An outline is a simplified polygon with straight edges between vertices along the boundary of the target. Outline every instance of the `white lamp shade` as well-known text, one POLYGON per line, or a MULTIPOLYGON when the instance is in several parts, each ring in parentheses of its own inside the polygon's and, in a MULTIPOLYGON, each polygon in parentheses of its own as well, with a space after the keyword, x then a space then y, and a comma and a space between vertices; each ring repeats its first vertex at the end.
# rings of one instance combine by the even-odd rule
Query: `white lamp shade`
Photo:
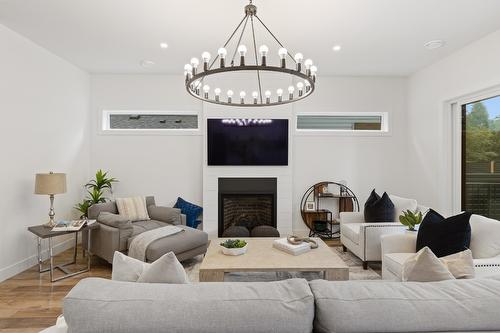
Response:
POLYGON ((35 189, 34 194, 40 194, 49 195, 65 193, 67 189, 66 188, 66 174, 62 173, 40 173, 36 174, 35 185, 35 189))

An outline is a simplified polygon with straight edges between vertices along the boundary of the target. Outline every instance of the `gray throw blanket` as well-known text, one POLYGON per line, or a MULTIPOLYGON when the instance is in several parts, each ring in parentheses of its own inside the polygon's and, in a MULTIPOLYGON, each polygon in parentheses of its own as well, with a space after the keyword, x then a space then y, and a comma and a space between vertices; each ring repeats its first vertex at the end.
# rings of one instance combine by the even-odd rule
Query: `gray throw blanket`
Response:
POLYGON ((184 231, 184 229, 174 226, 166 226, 146 231, 136 236, 132 241, 129 248, 128 256, 146 262, 146 251, 150 244, 159 239, 173 235, 184 231))

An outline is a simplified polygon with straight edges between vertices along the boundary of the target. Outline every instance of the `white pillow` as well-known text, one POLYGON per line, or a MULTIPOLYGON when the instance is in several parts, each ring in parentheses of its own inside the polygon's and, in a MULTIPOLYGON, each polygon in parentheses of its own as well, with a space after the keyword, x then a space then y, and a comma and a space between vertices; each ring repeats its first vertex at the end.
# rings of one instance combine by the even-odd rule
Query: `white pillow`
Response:
POLYGON ((472 252, 474 259, 491 258, 500 255, 500 221, 474 214, 470 216, 471 236, 470 249, 472 252))
POLYGON ((395 220, 393 221, 399 221, 399 216, 403 214, 404 211, 409 210, 413 212, 417 211, 417 201, 413 199, 411 199, 400 197, 393 195, 389 195, 389 197, 394 205, 395 211, 395 220))
POLYGON ((132 221, 136 221, 149 220, 150 219, 148 214, 145 197, 131 197, 129 198, 117 198, 116 203, 119 214, 124 216, 128 218, 128 219, 132 221))
POLYGON ((164 255, 152 263, 146 263, 127 256, 120 252, 115 251, 113 261, 112 276, 112 280, 147 283, 159 283, 182 284, 190 283, 183 267, 177 259, 174 253, 170 252, 164 255))
POLYGON ((448 269, 456 279, 467 279, 474 278, 475 272, 472 254, 470 249, 464 251, 453 254, 443 257, 439 258, 441 262, 445 264, 448 269))
POLYGON ((455 279, 444 263, 438 258, 435 255, 428 247, 424 247, 414 255, 407 259, 403 265, 402 276, 402 281, 409 281, 426 282, 447 280, 451 279, 455 279))

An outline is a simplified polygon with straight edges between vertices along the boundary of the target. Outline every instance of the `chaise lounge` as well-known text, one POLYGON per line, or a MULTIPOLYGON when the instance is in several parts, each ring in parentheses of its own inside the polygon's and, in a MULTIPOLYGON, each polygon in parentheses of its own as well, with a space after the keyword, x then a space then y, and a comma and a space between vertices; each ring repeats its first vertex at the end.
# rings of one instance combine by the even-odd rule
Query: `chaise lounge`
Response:
MULTIPOLYGON (((92 230, 90 252, 111 263, 115 251, 127 252, 133 238, 138 235, 146 231, 169 225, 175 225, 185 230, 184 231, 155 241, 149 246, 146 252, 146 262, 152 262, 159 258, 164 254, 171 251, 175 253, 176 257, 180 261, 186 260, 206 252, 208 244, 208 235, 203 231, 186 226, 186 216, 176 208, 156 206, 154 196, 146 197, 146 204, 150 220, 136 221, 131 223, 111 224, 98 217, 103 212, 118 214, 117 204, 113 201, 93 205, 89 209, 88 215, 89 219, 96 219, 99 224, 99 228, 92 230)), ((87 250, 87 239, 88 235, 84 231, 83 238, 84 249, 87 250)))

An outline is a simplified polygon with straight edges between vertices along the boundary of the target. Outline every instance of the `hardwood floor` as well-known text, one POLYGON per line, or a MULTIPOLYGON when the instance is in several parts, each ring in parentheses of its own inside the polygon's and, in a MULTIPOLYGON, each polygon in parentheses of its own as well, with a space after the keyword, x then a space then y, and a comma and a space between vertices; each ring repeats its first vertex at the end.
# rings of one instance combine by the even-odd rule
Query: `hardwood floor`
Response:
MULTIPOLYGON (((12 278, 0 283, 0 332, 7 332, 11 333, 24 332, 38 332, 43 329, 55 324, 56 319, 62 312, 62 300, 69 291, 75 285, 82 279, 88 277, 98 277, 111 278, 111 265, 97 257, 93 257, 91 267, 91 271, 80 275, 52 283, 50 281, 48 272, 40 274, 37 265, 26 271, 19 274, 12 278)), ((72 259, 73 250, 71 249, 57 256, 57 262, 61 262, 68 261, 72 259)), ((81 249, 78 251, 78 267, 84 267, 86 262, 82 255, 81 249)), ((62 273, 56 272, 56 276, 62 273)))

